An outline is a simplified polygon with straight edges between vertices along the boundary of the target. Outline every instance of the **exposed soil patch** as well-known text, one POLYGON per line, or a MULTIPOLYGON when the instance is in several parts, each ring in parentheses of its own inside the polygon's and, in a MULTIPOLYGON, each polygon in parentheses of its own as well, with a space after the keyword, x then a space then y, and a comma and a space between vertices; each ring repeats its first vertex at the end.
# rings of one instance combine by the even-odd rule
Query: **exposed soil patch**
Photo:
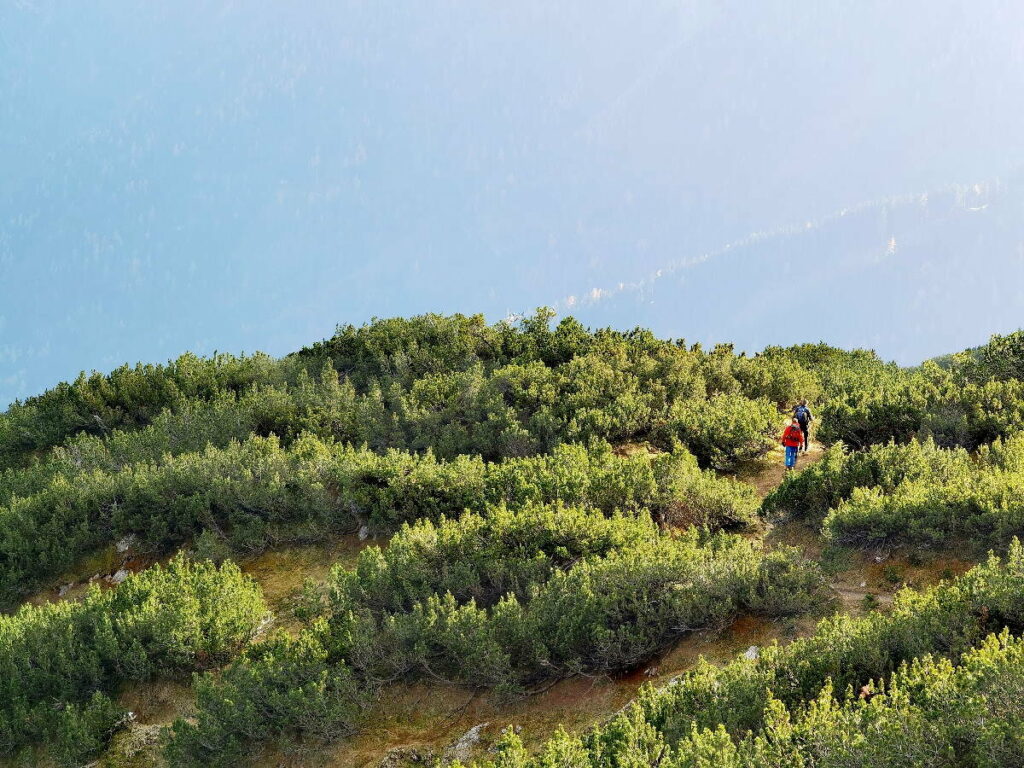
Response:
POLYGON ((518 727, 528 749, 542 744, 560 724, 569 731, 582 731, 614 714, 634 698, 643 684, 664 685, 674 677, 693 667, 701 656, 716 663, 726 662, 753 646, 763 646, 775 640, 789 640, 809 632, 815 622, 770 621, 744 616, 722 632, 701 632, 686 637, 657 658, 630 673, 617 677, 579 677, 563 680, 538 695, 520 698, 503 697, 488 691, 474 691, 456 686, 421 684, 395 686, 385 692, 368 715, 369 729, 339 744, 266 754, 258 764, 263 768, 310 766, 328 768, 376 768, 387 753, 440 755, 473 727, 486 722, 473 754, 480 757, 507 726, 518 727))
POLYGON ((298 628, 293 612, 296 597, 307 580, 317 583, 324 583, 335 564, 346 568, 352 566, 361 551, 367 546, 376 543, 371 539, 360 540, 355 533, 336 537, 322 543, 287 546, 237 561, 242 571, 253 578, 260 586, 267 602, 276 617, 278 625, 290 630, 298 628))
POLYGON ((110 545, 82 559, 49 586, 30 595, 24 602, 38 606, 53 602, 82 599, 87 593, 90 586, 95 584, 102 589, 113 588, 129 575, 143 570, 158 562, 168 562, 169 557, 157 558, 151 555, 135 552, 133 540, 125 544, 110 545))

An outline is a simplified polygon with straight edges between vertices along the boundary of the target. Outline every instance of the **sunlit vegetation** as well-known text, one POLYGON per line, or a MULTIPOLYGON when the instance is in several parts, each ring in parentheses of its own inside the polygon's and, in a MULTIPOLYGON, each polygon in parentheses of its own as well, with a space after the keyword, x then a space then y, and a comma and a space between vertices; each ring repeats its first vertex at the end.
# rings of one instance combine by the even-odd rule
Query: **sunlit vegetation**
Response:
POLYGON ((229 563, 219 568, 177 557, 165 568, 157 566, 127 579, 114 591, 101 592, 95 586, 81 602, 65 602, 38 607, 26 606, 13 615, 0 618, 0 687, 0 751, 9 755, 33 743, 49 744, 53 757, 62 764, 76 766, 102 746, 107 736, 125 721, 126 714, 110 697, 124 682, 146 680, 158 675, 179 676, 221 664, 233 657, 254 635, 267 610, 257 587, 229 563))
POLYGON ((591 330, 543 310, 515 322, 488 324, 479 316, 426 316, 339 327, 333 337, 282 358, 186 355, 171 362, 82 375, 0 413, 0 600, 14 612, 0 620, 4 697, 0 704, 0 751, 26 761, 43 752, 64 766, 94 758, 127 719, 116 698, 126 684, 195 673, 195 717, 181 718, 166 733, 164 756, 172 765, 241 765, 268 744, 336 740, 368 726, 367 714, 386 687, 430 683, 523 698, 573 675, 604 676, 636 670, 693 632, 721 630, 739 617, 777 618, 830 613, 836 605, 823 568, 787 546, 765 547, 760 535, 783 516, 811 525, 831 551, 1011 548, 1005 561, 991 560, 953 583, 899 595, 890 611, 862 596, 867 615, 826 617, 811 636, 717 668, 704 662, 664 689, 647 688, 627 710, 585 734, 558 733, 535 755, 510 731, 490 759, 495 768, 573 766, 827 766, 876 764, 999 765, 1020 763, 1018 686, 1024 574, 1018 538, 1024 527, 1024 333, 995 337, 987 345, 905 370, 866 351, 806 345, 748 354, 657 338, 647 331, 591 330), (327 542, 356 531, 374 542, 295 599, 287 626, 259 635, 267 610, 259 590, 231 562, 287 544, 327 542), (765 499, 733 476, 764 464, 798 399, 812 402, 815 438, 827 446, 821 460, 787 475, 765 499), (20 602, 123 540, 144 563, 174 559, 79 600, 17 609, 20 602))
POLYGON ((259 646, 222 674, 200 680, 198 722, 178 721, 169 750, 175 765, 231 765, 244 755, 252 733, 265 737, 322 735, 334 728, 349 732, 359 725, 358 703, 383 683, 424 679, 523 693, 549 680, 576 674, 612 673, 632 668, 688 632, 724 625, 741 613, 769 616, 796 615, 828 601, 819 570, 789 550, 765 552, 741 538, 725 534, 666 537, 648 520, 559 507, 529 506, 517 512, 505 510, 403 527, 386 549, 370 548, 361 554, 354 569, 333 571, 317 616, 297 639, 280 638, 273 646, 259 646))
POLYGON ((1018 722, 1022 646, 1010 634, 1024 630, 1024 552, 1016 542, 1003 562, 994 558, 955 581, 924 592, 902 591, 889 614, 874 613, 860 620, 841 616, 823 621, 812 636, 785 646, 765 647, 757 660, 741 659, 719 668, 704 663, 665 689, 647 688, 632 705, 609 722, 580 736, 559 733, 536 755, 529 755, 512 732, 503 740, 493 768, 539 768, 555 765, 789 766, 907 765, 919 765, 976 766, 1015 765, 1022 753, 1018 722))

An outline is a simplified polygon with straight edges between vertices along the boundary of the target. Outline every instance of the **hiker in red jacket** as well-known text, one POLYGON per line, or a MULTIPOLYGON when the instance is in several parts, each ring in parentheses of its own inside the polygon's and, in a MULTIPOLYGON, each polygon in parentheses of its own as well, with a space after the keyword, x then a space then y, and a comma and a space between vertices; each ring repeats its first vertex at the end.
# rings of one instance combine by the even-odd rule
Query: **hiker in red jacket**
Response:
POLYGON ((794 417, 784 432, 782 438, 782 444, 785 448, 785 466, 787 471, 794 469, 796 465, 798 451, 804 441, 804 437, 800 422, 798 418, 794 417))

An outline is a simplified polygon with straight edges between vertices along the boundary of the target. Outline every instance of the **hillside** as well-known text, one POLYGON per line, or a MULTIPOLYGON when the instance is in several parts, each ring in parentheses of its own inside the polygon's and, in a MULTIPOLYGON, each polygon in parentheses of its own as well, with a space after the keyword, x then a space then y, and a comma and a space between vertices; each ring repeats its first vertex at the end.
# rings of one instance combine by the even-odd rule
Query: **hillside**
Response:
POLYGON ((487 325, 480 316, 424 316, 339 327, 334 336, 284 357, 185 356, 169 363, 85 375, 13 406, 0 416, 0 595, 8 612, 0 621, 0 750, 11 765, 204 766, 382 766, 478 763, 489 768, 608 765, 1011 765, 1024 754, 1018 728, 1024 672, 1017 633, 1024 629, 1024 434, 1024 332, 908 370, 869 353, 814 345, 766 348, 754 357, 657 338, 648 331, 594 330, 540 311, 514 324, 487 325), (794 472, 784 473, 778 435, 800 397, 813 406, 815 441, 794 472))

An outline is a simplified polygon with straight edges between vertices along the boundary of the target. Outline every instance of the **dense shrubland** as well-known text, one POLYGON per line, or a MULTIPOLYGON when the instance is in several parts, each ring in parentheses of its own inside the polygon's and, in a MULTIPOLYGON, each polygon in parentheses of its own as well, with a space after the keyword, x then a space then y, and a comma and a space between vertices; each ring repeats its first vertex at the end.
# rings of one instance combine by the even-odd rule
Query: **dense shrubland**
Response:
POLYGON ((158 566, 126 579, 116 590, 102 592, 95 586, 82 601, 23 607, 13 615, 0 617, 0 753, 9 755, 30 744, 48 744, 59 763, 75 766, 99 750, 127 714, 110 698, 123 682, 145 680, 157 675, 174 676, 223 664, 252 638, 267 611, 258 588, 229 563, 217 568, 208 563, 192 563, 179 556, 164 567, 158 566))
MULTIPOLYGON (((257 742, 282 738, 333 738, 358 728, 377 690, 393 681, 427 680, 522 694, 573 674, 605 674, 633 668, 694 628, 720 628, 742 613, 783 617, 828 605, 819 569, 785 548, 769 552, 734 532, 757 530, 761 513, 787 512, 823 524, 827 539, 836 544, 1003 545, 1024 530, 1024 358, 1024 332, 908 370, 882 361, 873 352, 807 344, 748 355, 656 338, 648 331, 591 330, 543 311, 514 323, 487 324, 481 317, 427 315, 338 328, 333 337, 283 358, 186 355, 169 363, 84 375, 0 413, 0 601, 10 604, 98 549, 132 533, 139 551, 158 556, 186 547, 215 560, 361 528, 390 541, 363 551, 353 569, 337 569, 302 601, 305 628, 256 642, 225 668, 196 677, 197 719, 175 723, 167 754, 175 765, 237 764, 257 742), (818 438, 830 446, 822 461, 786 479, 762 504, 752 488, 720 475, 766 454, 777 442, 781 416, 800 396, 812 400, 818 438)), ((987 670, 1002 669, 1013 686, 1019 643, 1005 638, 972 652, 987 632, 1023 629, 1021 553, 1015 546, 1006 565, 990 562, 950 586, 899 596, 892 613, 825 620, 814 636, 720 668, 702 665, 663 691, 648 690, 624 713, 584 737, 558 735, 541 758, 529 758, 510 735, 495 766, 612 765, 849 765, 888 758, 863 746, 868 731, 893 745, 901 734, 915 760, 980 765, 1016 760, 1015 709, 999 706, 987 670), (865 704, 846 695, 871 680, 886 693, 865 704), (966 710, 941 704, 941 691, 979 700, 966 710), (974 733, 955 724, 958 713, 979 725, 974 733)), ((81 603, 21 611, 0 621, 9 703, 0 702, 0 748, 10 752, 43 741, 67 764, 94 753, 123 716, 111 700, 122 681, 219 666, 249 640, 264 609, 258 593, 228 564, 220 571, 175 560, 169 568, 137 576, 111 593, 93 593, 81 603)))
POLYGON ((1013 537, 1024 535, 1024 473, 1008 472, 997 466, 981 464, 971 472, 964 473, 940 484, 923 479, 903 482, 889 494, 878 488, 855 490, 850 498, 830 511, 824 522, 824 530, 829 539, 839 543, 865 546, 896 543, 929 546, 963 546, 1003 545, 1013 537))
POLYGON ((412 677, 439 678, 463 684, 523 688, 551 678, 580 673, 609 673, 632 668, 687 631, 722 626, 739 614, 792 615, 806 610, 825 597, 817 570, 786 549, 766 553, 741 538, 717 535, 705 540, 694 530, 676 537, 662 537, 648 520, 617 518, 600 525, 596 514, 558 508, 532 508, 482 519, 471 514, 443 526, 405 529, 395 537, 399 553, 394 561, 375 549, 363 554, 355 572, 333 574, 326 629, 333 649, 367 680, 378 681, 412 677), (404 539, 463 538, 450 532, 468 526, 472 533, 452 548, 463 556, 447 565, 443 554, 422 546, 414 559, 401 556, 409 548, 404 539), (480 664, 466 663, 465 650, 472 649, 480 664), (410 584, 409 575, 419 575, 424 581, 410 584), (490 555, 504 566, 487 566, 490 555), (570 530, 560 530, 564 519, 570 530))
POLYGON ((1020 728, 1024 713, 1024 642, 1005 633, 989 636, 979 648, 968 651, 956 662, 928 655, 901 666, 886 683, 874 685, 859 695, 850 689, 838 697, 828 682, 817 697, 793 710, 777 700, 769 699, 763 729, 736 740, 723 728, 695 730, 672 747, 634 710, 582 740, 561 732, 547 744, 540 756, 530 757, 517 736, 507 731, 497 746, 498 757, 488 764, 497 768, 544 768, 551 766, 658 765, 670 768, 849 768, 856 766, 942 766, 950 768, 1000 768, 1024 763, 1024 743, 1020 728))
POLYGON ((556 765, 785 766, 845 766, 873 764, 987 766, 1015 764, 1020 748, 1019 735, 1022 648, 1018 640, 985 638, 1006 628, 1015 633, 1024 629, 1024 552, 1015 541, 1004 562, 994 557, 953 582, 923 592, 901 591, 890 613, 873 613, 861 619, 839 616, 822 621, 813 635, 786 645, 765 647, 756 661, 742 658, 719 668, 704 662, 661 690, 648 686, 630 706, 600 727, 580 736, 558 733, 535 757, 525 753, 516 735, 506 735, 492 764, 496 768, 539 768, 556 765), (1010 675, 1001 691, 999 680, 1003 674, 1010 675))
POLYGON ((930 360, 914 370, 868 365, 872 372, 865 377, 850 369, 844 372, 835 385, 825 387, 828 394, 821 410, 822 422, 820 437, 827 442, 841 442, 858 449, 877 444, 931 438, 942 447, 961 446, 971 450, 1024 428, 1024 353, 1024 330, 1005 336, 995 336, 983 347, 951 357, 942 365, 930 360))
POLYGON ((841 444, 830 447, 821 460, 798 473, 786 476, 778 487, 772 490, 763 502, 763 509, 768 512, 784 511, 801 518, 820 520, 834 507, 846 500, 859 488, 877 488, 889 494, 905 481, 921 480, 940 484, 972 471, 973 462, 964 449, 941 449, 931 441, 913 441, 904 444, 883 444, 861 451, 849 451, 841 444))
POLYGON ((141 550, 162 553, 200 536, 206 551, 253 553, 285 541, 312 541, 365 525, 378 532, 392 531, 405 522, 504 504, 517 507, 530 502, 561 501, 611 512, 650 513, 669 523, 731 529, 749 527, 757 522, 757 498, 748 487, 701 470, 686 451, 654 455, 644 451, 628 457, 616 457, 607 444, 559 446, 549 455, 489 463, 470 455, 443 462, 431 455, 392 450, 382 453, 324 442, 306 434, 285 449, 276 437, 253 437, 229 445, 121 467, 86 471, 72 477, 57 473, 43 490, 0 507, 0 594, 10 600, 72 566, 78 558, 125 535, 137 535, 141 550))
POLYGON ((1017 435, 1004 440, 998 439, 972 456, 963 449, 941 449, 931 442, 876 446, 860 452, 845 452, 841 446, 832 447, 821 461, 799 474, 789 477, 763 502, 766 512, 783 510, 811 519, 823 520, 824 534, 833 543, 862 546, 905 545, 943 547, 968 545, 975 549, 993 545, 1004 546, 1012 537, 1024 535, 1024 435, 1017 435))
MULTIPOLYGON (((821 405, 821 439, 857 447, 931 435, 939 445, 975 448, 1024 425, 1021 384, 1022 333, 997 338, 972 353, 952 356, 944 367, 931 362, 917 369, 900 369, 865 351, 844 352, 821 344, 769 349, 756 356, 736 355, 729 344, 710 349, 657 339, 647 331, 587 330, 569 317, 552 329, 544 311, 514 324, 487 325, 480 316, 427 316, 376 321, 364 327, 341 326, 332 338, 277 361, 267 356, 198 358, 189 354, 162 366, 123 367, 106 376, 94 373, 12 406, 0 419, 0 467, 21 468, 52 459, 47 450, 81 434, 110 439, 117 433, 142 429, 163 419, 144 444, 119 454, 124 461, 153 460, 153 450, 194 450, 254 434, 275 434, 287 443, 303 432, 377 449, 432 450, 442 458, 475 453, 489 459, 544 453, 560 442, 648 440, 665 448, 682 441, 704 466, 726 467, 769 449, 777 427, 774 406, 786 406, 802 395, 821 405), (215 400, 215 420, 175 418, 178 412, 200 414, 215 400)), ((3 478, 0 494, 20 492, 15 478, 3 478)))
POLYGON ((979 383, 965 382, 933 365, 926 365, 922 371, 907 374, 891 388, 871 388, 831 401, 822 409, 822 439, 829 442, 842 441, 857 449, 893 440, 903 442, 910 439, 931 437, 941 446, 962 446, 972 450, 999 437, 1005 436, 1024 427, 1024 382, 1017 380, 992 380, 979 383))
POLYGON ((265 355, 246 357, 220 355, 207 359, 186 354, 165 365, 122 366, 108 375, 82 373, 73 383, 63 383, 43 394, 13 405, 0 417, 0 465, 19 466, 27 462, 35 452, 61 444, 71 436, 81 433, 103 436, 112 430, 137 428, 147 424, 166 408, 191 399, 206 399, 225 392, 241 392, 254 384, 275 384, 283 381, 286 365, 265 355))
MULTIPOLYGON (((547 452, 561 442, 648 440, 668 449, 680 441, 705 465, 725 465, 765 451, 773 444, 777 405, 792 400, 795 391, 813 386, 813 376, 798 364, 778 357, 743 358, 725 346, 708 351, 654 338, 649 332, 588 331, 569 318, 550 330, 545 312, 518 324, 486 325, 481 318, 426 316, 409 320, 380 321, 362 328, 340 328, 334 338, 279 361, 267 357, 198 359, 187 355, 164 366, 125 367, 107 376, 92 374, 15 405, 0 417, 0 466, 19 468, 53 459, 46 450, 81 434, 109 438, 118 431, 134 431, 165 419, 131 460, 149 460, 159 444, 174 452, 176 442, 193 451, 204 437, 217 446, 241 437, 239 429, 266 436, 272 432, 287 443, 302 432, 376 449, 432 450, 441 458, 477 453, 490 460, 547 452), (219 420, 212 425, 191 422, 199 431, 186 430, 172 414, 203 411, 205 402, 219 398, 219 420), (710 438, 708 423, 724 414, 726 425, 710 438), (232 399, 238 416, 230 419, 232 399)), ((11 477, 1 485, 18 490, 11 477)))
POLYGON ((748 540, 725 534, 663 535, 649 519, 532 504, 517 511, 503 509, 403 527, 387 548, 364 550, 353 570, 335 569, 315 617, 297 639, 280 638, 275 645, 255 648, 221 675, 201 678, 196 685, 199 707, 196 723, 178 721, 168 753, 175 765, 227 765, 237 761, 252 740, 276 736, 313 736, 353 730, 358 724, 358 706, 382 683, 420 679, 520 692, 550 680, 581 673, 605 674, 635 667, 688 631, 723 626, 741 613, 777 616, 797 614, 828 602, 819 570, 787 549, 765 552, 748 540))

